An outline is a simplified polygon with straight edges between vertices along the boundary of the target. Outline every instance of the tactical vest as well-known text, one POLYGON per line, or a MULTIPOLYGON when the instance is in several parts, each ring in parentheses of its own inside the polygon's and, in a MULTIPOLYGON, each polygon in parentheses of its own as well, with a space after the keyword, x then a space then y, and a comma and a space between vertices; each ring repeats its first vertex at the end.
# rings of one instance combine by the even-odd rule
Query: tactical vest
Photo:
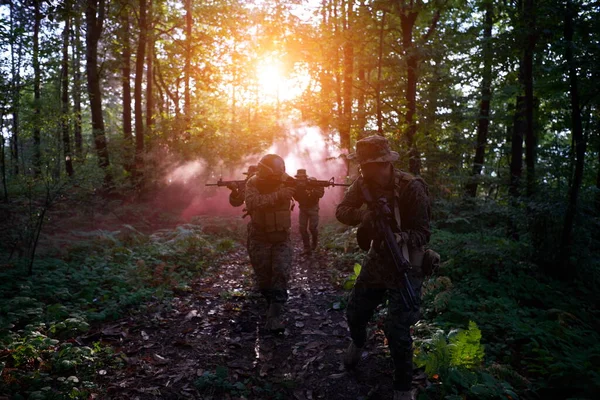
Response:
MULTIPOLYGON (((251 216, 252 224, 261 232, 268 233, 286 231, 291 227, 291 210, 290 201, 286 200, 280 200, 272 207, 265 209, 261 209, 253 210, 250 215, 251 216)), ((260 194, 269 194, 273 193, 279 189, 281 185, 274 187, 268 187, 259 181, 256 186, 260 194)))

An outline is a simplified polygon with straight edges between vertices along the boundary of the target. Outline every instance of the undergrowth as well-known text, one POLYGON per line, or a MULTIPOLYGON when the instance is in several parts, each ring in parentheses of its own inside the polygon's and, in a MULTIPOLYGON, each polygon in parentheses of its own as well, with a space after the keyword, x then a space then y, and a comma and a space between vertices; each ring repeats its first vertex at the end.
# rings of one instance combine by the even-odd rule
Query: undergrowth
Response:
POLYGON ((86 345, 79 338, 85 335, 93 323, 122 317, 150 300, 167 300, 175 290, 189 290, 188 283, 193 277, 204 273, 216 256, 236 248, 239 237, 226 220, 212 219, 210 226, 201 220, 172 229, 158 231, 150 235, 143 234, 130 225, 123 225, 119 231, 72 232, 78 239, 74 240, 63 259, 42 257, 36 261, 33 276, 27 277, 26 260, 3 264, 0 252, 0 296, 4 300, 0 306, 0 394, 14 398, 42 399, 87 398, 98 391, 95 382, 95 375, 110 364, 118 361, 111 358, 111 349, 97 342, 86 345))

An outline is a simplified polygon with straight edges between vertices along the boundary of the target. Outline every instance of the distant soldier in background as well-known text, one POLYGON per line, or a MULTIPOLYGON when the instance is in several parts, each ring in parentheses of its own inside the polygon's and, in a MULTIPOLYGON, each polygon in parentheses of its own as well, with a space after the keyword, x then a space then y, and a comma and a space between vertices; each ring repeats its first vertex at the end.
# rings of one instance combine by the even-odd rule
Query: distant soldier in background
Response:
MULTIPOLYGON (((245 185, 240 185, 233 183, 226 186, 231 190, 229 201, 232 207, 239 207, 243 205, 245 200, 245 185)), ((251 177, 255 175, 258 169, 257 165, 249 165, 247 172, 242 173, 247 176, 245 181, 247 182, 251 177)))
POLYGON ((247 210, 251 218, 248 228, 248 251, 253 269, 261 292, 269 304, 265 328, 273 333, 282 333, 285 328, 281 320, 283 307, 288 297, 287 291, 292 261, 292 245, 290 236, 291 218, 291 204, 295 189, 284 184, 289 177, 285 172, 285 162, 281 157, 275 154, 268 154, 261 159, 258 165, 258 173, 247 181, 245 199, 247 210))
MULTIPOLYGON (((309 188, 305 186, 297 190, 294 197, 299 205, 299 230, 302 238, 304 250, 303 254, 308 255, 317 248, 318 244, 319 205, 319 201, 324 195, 324 187, 309 188)), ((298 169, 295 178, 299 180, 317 180, 313 177, 308 177, 305 169, 298 169)))

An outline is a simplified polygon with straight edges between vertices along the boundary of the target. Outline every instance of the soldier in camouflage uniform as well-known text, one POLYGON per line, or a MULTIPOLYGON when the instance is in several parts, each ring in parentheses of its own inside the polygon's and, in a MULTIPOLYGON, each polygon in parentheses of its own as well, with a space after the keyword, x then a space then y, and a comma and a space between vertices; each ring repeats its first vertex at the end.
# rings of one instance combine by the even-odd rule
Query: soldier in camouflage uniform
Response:
POLYGON ((291 204, 294 193, 294 188, 284 186, 283 181, 290 177, 285 173, 285 162, 280 156, 273 154, 268 154, 259 161, 257 174, 247 181, 245 199, 247 210, 251 218, 248 228, 248 250, 253 269, 255 273, 260 291, 266 299, 269 306, 265 328, 275 333, 283 333, 284 327, 281 321, 283 306, 287 299, 288 295, 287 291, 292 259, 292 246, 290 237, 291 217, 291 204))
MULTIPOLYGON (((304 249, 304 254, 310 254, 312 250, 316 249, 318 245, 319 204, 319 200, 324 196, 324 187, 318 187, 316 188, 304 188, 296 191, 295 198, 299 206, 299 228, 303 243, 304 249)), ((298 169, 295 178, 301 180, 315 180, 316 178, 308 176, 305 169, 298 169)))
MULTIPOLYGON (((239 185, 232 183, 227 186, 231 191, 229 198, 230 205, 234 207, 239 207, 243 205, 245 200, 245 185, 239 185)), ((246 182, 257 172, 257 165, 250 165, 247 171, 242 174, 247 175, 246 182)))
MULTIPOLYGON (((366 202, 360 185, 366 185, 373 199, 386 198, 394 213, 394 223, 392 227, 405 258, 410 260, 412 267, 408 275, 416 294, 419 305, 423 276, 421 271, 424 249, 430 238, 430 206, 426 184, 423 180, 394 168, 392 162, 399 158, 398 152, 391 151, 387 139, 381 136, 371 136, 356 142, 356 152, 348 157, 360 162, 361 176, 348 189, 343 200, 337 207, 336 216, 339 221, 345 224, 355 226, 360 224, 363 231, 373 230, 373 212, 361 206, 366 202)), ((417 322, 421 312, 407 309, 402 300, 401 293, 402 284, 398 273, 393 263, 379 242, 368 240, 370 248, 350 296, 347 308, 347 318, 352 341, 344 357, 344 363, 347 368, 353 368, 358 364, 367 339, 366 328, 377 306, 387 299, 389 303, 384 329, 387 338, 395 368, 394 381, 394 400, 409 400, 414 398, 411 388, 413 366, 412 361, 413 353, 410 326, 417 322)), ((376 236, 376 231, 371 236, 376 236)))

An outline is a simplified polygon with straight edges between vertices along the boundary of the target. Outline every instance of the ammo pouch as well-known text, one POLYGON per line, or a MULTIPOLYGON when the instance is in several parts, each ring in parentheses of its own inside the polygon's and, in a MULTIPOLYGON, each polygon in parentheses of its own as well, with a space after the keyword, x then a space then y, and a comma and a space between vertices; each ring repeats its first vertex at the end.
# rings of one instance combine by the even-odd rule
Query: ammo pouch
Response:
POLYGON ((437 272, 439 268, 440 264, 440 260, 441 258, 439 254, 431 249, 427 249, 423 255, 422 272, 425 277, 430 276, 437 272))
POLYGON ((252 217, 253 222, 261 231, 266 233, 280 231, 287 231, 291 226, 291 211, 288 209, 276 209, 274 210, 259 210, 254 212, 251 217, 252 217))

